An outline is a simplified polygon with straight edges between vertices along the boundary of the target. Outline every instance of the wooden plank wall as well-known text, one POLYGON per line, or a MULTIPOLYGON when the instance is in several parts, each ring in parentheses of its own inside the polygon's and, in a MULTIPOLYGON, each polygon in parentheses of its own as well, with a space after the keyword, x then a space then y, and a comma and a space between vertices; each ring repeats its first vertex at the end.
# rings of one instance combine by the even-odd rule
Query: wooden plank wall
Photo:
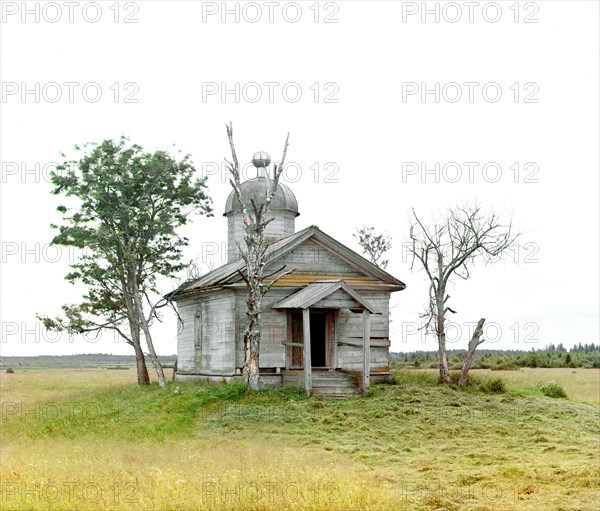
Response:
POLYGON ((178 335, 178 372, 200 373, 207 374, 233 374, 235 370, 235 316, 234 312, 235 296, 232 290, 220 290, 202 295, 202 299, 179 301, 178 306, 179 313, 183 322, 183 326, 178 335))
POLYGON ((332 308, 336 309, 347 308, 356 308, 360 306, 343 290, 338 290, 321 300, 317 302, 312 306, 315 308, 332 308))
POLYGON ((178 300, 177 305, 178 313, 183 323, 179 322, 177 326, 178 330, 177 337, 177 370, 183 372, 193 372, 194 368, 194 310, 195 304, 193 300, 178 300))
MULTIPOLYGON (((343 370, 362 371, 363 356, 362 345, 363 323, 362 314, 345 309, 338 311, 336 335, 338 343, 343 343, 337 347, 338 366, 343 370), (350 344, 342 344, 346 341, 350 344)), ((358 292, 383 314, 375 314, 371 315, 370 331, 371 343, 370 361, 372 370, 388 368, 389 362, 389 292, 373 292, 363 291, 357 288, 358 292)))
POLYGON ((286 270, 294 268, 297 273, 316 274, 329 274, 355 276, 359 276, 363 275, 332 252, 325 249, 310 238, 302 244, 275 261, 269 264, 265 268, 265 274, 267 275, 286 265, 286 270))
MULTIPOLYGON (((287 311, 271 309, 271 305, 273 305, 295 291, 295 289, 273 288, 263 297, 262 332, 260 355, 260 367, 268 368, 285 367, 285 352, 286 348, 280 341, 287 339, 287 311)), ((247 320, 246 289, 241 289, 235 291, 236 321, 239 326, 236 333, 236 355, 235 359, 236 367, 242 367, 244 363, 244 354, 243 335, 247 320)))
MULTIPOLYGON (((287 338, 287 310, 271 310, 272 305, 300 289, 310 281, 321 278, 348 278, 347 282, 384 314, 371 316, 371 366, 374 370, 387 368, 389 361, 389 291, 363 291, 358 283, 369 285, 378 281, 362 274, 335 255, 309 239, 299 247, 282 258, 266 266, 265 275, 275 272, 285 265, 285 270, 295 269, 294 274, 287 276, 270 289, 264 299, 263 330, 260 359, 260 366, 264 368, 286 367, 286 347, 280 342, 287 338)), ((244 363, 243 331, 247 323, 246 291, 243 286, 234 290, 223 290, 205 294, 200 298, 177 302, 180 314, 185 323, 183 329, 178 336, 178 370, 182 372, 201 372, 209 374, 231 374, 244 363), (194 318, 199 315, 202 319, 202 342, 200 347, 194 336, 194 318)), ((337 314, 335 335, 342 344, 337 347, 337 366, 347 370, 362 370, 362 315, 343 308, 337 314)), ((342 291, 335 293, 318 305, 324 307, 354 305, 342 291)))
MULTIPOLYGON (((288 211, 271 211, 270 215, 273 219, 267 226, 265 230, 265 239, 267 243, 271 243, 281 238, 294 234, 295 230, 295 214, 288 211)), ((228 262, 239 260, 238 251, 236 241, 240 246, 245 247, 245 230, 241 212, 233 212, 228 217, 228 262)))
MULTIPOLYGON (((280 367, 285 367, 286 358, 285 347, 280 341, 287 338, 287 311, 270 309, 270 306, 295 292, 295 288, 277 288, 273 287, 264 298, 263 327, 263 335, 260 358, 260 366, 265 368, 280 367)), ((337 366, 346 370, 362 370, 362 337, 363 331, 362 314, 345 309, 337 311, 335 334, 338 342, 343 344, 337 346, 337 366), (348 340, 348 344, 343 343, 348 340)), ((384 313, 371 315, 371 369, 383 369, 389 366, 389 292, 370 292, 356 289, 379 310, 384 313)), ((238 330, 236 334, 236 367, 242 367, 244 359, 243 336, 243 329, 247 321, 245 313, 246 309, 246 295, 245 290, 236 290, 236 306, 238 330)))

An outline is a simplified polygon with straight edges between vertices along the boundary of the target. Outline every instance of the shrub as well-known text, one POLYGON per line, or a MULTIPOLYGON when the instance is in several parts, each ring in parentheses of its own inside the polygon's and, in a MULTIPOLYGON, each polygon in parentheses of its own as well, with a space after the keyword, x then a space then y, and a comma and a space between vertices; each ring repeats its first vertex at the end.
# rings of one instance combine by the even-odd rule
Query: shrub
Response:
MULTIPOLYGON (((467 382, 467 389, 489 394, 497 394, 506 392, 505 384, 503 379, 499 377, 488 377, 469 374, 467 382)), ((456 372, 450 373, 451 379, 450 384, 454 386, 458 384, 460 373, 456 372)))
POLYGON ((10 367, 6 369, 6 373, 9 374, 13 374, 14 372, 14 370, 10 367))
POLYGON ((493 378, 485 378, 483 382, 480 385, 480 390, 485 393, 502 393, 506 392, 505 382, 499 377, 495 377, 493 378))
MULTIPOLYGON (((450 372, 450 385, 454 386, 458 384, 458 381, 460 377, 460 372, 450 372)), ((471 375, 467 381, 467 385, 469 385, 471 379, 471 375)), ((438 383, 441 383, 441 381, 438 377, 438 383)))
POLYGON ((565 389, 557 382, 552 381, 546 384, 538 384, 538 388, 545 396, 553 398, 568 398, 565 389))

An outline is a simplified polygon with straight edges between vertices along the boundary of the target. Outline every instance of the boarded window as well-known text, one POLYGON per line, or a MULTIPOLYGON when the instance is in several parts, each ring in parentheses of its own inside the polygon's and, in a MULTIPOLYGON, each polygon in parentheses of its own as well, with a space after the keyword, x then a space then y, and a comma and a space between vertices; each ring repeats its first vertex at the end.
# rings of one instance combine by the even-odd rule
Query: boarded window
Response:
POLYGON ((201 355, 202 349, 202 326, 201 315, 197 314, 194 319, 194 345, 196 356, 201 355))

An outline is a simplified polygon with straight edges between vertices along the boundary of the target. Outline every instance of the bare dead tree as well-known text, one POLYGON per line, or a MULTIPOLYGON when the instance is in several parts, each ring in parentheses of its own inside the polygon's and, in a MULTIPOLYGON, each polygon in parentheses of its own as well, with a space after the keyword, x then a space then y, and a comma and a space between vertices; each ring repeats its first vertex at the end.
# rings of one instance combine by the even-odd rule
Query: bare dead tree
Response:
POLYGON ((370 261, 384 269, 386 268, 389 261, 386 259, 382 259, 386 252, 391 249, 391 237, 384 234, 376 234, 374 227, 364 227, 357 229, 353 235, 357 240, 363 250, 363 253, 369 257, 370 261))
POLYGON ((483 334, 483 326, 485 322, 485 318, 481 318, 478 323, 474 331, 471 339, 468 346, 468 350, 464 360, 463 365, 459 379, 458 386, 466 386, 468 375, 474 356, 476 348, 485 340, 480 338, 483 334))
POLYGON ((273 218, 268 218, 272 200, 276 192, 281 174, 283 170, 289 142, 289 132, 286 138, 280 163, 275 164, 272 180, 267 171, 266 176, 268 185, 263 203, 257 204, 252 198, 248 204, 242 190, 240 178, 239 164, 234 146, 232 124, 226 127, 231 153, 232 161, 226 160, 227 166, 233 177, 230 181, 241 208, 245 231, 245 249, 237 245, 241 257, 245 263, 245 272, 239 272, 246 284, 247 292, 247 309, 248 324, 244 331, 245 364, 243 370, 243 380, 253 390, 260 388, 259 355, 261 336, 261 330, 260 326, 262 310, 262 299, 265 294, 275 282, 289 272, 285 272, 272 280, 269 285, 265 285, 263 273, 268 245, 265 243, 264 234, 265 228, 273 218))
MULTIPOLYGON (((479 205, 465 204, 446 209, 439 217, 433 217, 429 225, 425 225, 413 208, 410 229, 410 239, 409 252, 412 256, 411 271, 417 260, 425 272, 430 283, 428 300, 425 313, 421 316, 424 321, 423 328, 436 334, 438 342, 440 381, 447 384, 450 380, 446 351, 446 332, 445 325, 447 312, 456 313, 448 304, 450 297, 447 293, 448 284, 453 276, 468 280, 477 259, 489 264, 500 260, 505 252, 512 246, 519 234, 513 234, 512 218, 505 224, 495 212, 484 213, 479 205)), ((461 385, 466 385, 469 370, 476 347, 484 341, 480 339, 485 319, 481 319, 472 337, 460 380, 461 385)))

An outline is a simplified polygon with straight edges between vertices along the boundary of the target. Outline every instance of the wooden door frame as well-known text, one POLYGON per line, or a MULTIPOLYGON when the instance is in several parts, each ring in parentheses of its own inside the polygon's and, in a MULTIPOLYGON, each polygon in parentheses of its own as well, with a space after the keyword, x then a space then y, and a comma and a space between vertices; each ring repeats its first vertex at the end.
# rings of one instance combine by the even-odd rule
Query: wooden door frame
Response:
MULTIPOLYGON (((309 313, 325 314, 325 352, 326 368, 335 369, 337 364, 337 331, 336 326, 338 314, 338 309, 323 308, 315 309, 309 308, 309 313)), ((288 343, 293 342, 293 330, 292 323, 294 314, 302 315, 302 310, 287 309, 287 335, 288 343)), ((299 367, 292 367, 292 352, 293 346, 288 345, 286 348, 286 360, 285 365, 286 369, 300 369, 304 368, 304 354, 302 358, 302 365, 299 367)))
MULTIPOLYGON (((300 318, 302 318, 302 314, 301 310, 291 309, 287 309, 287 343, 294 343, 293 330, 293 318, 294 314, 300 315, 300 318)), ((293 358, 293 352, 294 346, 287 344, 285 352, 286 352, 285 367, 287 369, 291 369, 298 370, 303 368, 303 364, 299 366, 292 366, 293 358)), ((299 341, 297 338, 295 342, 299 341)), ((302 355, 302 361, 304 358, 302 355)))

